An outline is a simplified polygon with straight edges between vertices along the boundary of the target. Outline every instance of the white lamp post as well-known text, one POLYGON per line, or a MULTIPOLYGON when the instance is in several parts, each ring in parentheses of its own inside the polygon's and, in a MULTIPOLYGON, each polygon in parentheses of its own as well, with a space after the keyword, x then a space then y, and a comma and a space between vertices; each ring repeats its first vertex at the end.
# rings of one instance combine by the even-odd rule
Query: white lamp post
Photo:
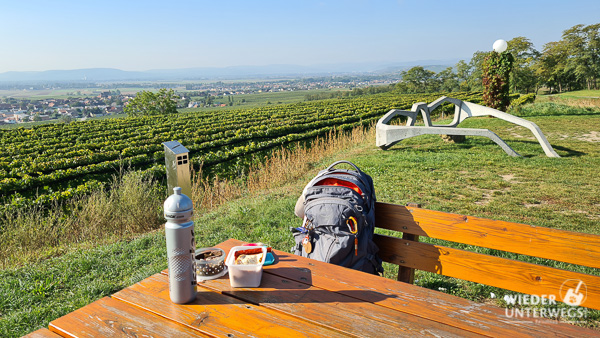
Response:
POLYGON ((497 52, 497 53, 501 53, 507 50, 507 43, 505 40, 499 39, 500 40, 496 40, 493 45, 493 50, 497 52))

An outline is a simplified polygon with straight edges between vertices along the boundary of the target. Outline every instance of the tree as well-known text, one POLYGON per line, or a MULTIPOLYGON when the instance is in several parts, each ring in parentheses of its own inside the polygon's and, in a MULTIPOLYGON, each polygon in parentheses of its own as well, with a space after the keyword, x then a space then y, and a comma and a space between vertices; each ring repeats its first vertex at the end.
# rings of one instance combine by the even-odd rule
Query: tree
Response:
POLYGON ((456 64, 455 69, 456 67, 456 72, 457 80, 459 84, 459 89, 462 91, 470 91, 471 89, 470 85, 469 84, 469 80, 471 76, 472 70, 469 64, 468 64, 463 60, 461 60, 456 64))
POLYGON ((536 61, 534 66, 536 74, 539 78, 539 82, 549 88, 551 92, 558 87, 558 91, 562 92, 565 85, 569 82, 569 78, 573 76, 566 71, 569 52, 567 44, 563 41, 557 42, 550 42, 544 45, 543 51, 540 56, 536 61))
POLYGON ((59 118, 59 121, 66 124, 70 123, 75 119, 69 115, 64 115, 59 118))
POLYGON ((513 68, 510 76, 511 92, 523 92, 528 93, 534 90, 538 80, 533 66, 535 61, 540 55, 540 54, 534 47, 530 40, 524 37, 517 37, 508 41, 508 47, 507 52, 511 53, 514 57, 513 68))
POLYGON ((477 51, 473 55, 469 63, 469 67, 471 71, 469 79, 469 84, 470 90, 475 91, 479 91, 483 90, 483 84, 482 86, 483 76, 483 66, 484 60, 488 54, 487 52, 477 51))
POLYGON ((567 62, 566 70, 573 72, 578 82, 586 86, 588 89, 597 88, 597 79, 600 72, 600 24, 586 26, 579 24, 563 32, 563 39, 567 45, 571 54, 567 62))
POLYGON ((401 73, 402 77, 402 81, 407 85, 408 92, 415 93, 420 93, 437 91, 439 87, 437 83, 437 80, 435 72, 427 70, 420 66, 417 66, 401 73))
POLYGON ((130 116, 136 116, 153 115, 177 113, 177 103, 175 100, 175 95, 173 89, 166 90, 164 87, 157 92, 146 91, 138 92, 133 99, 129 100, 128 104, 124 107, 124 111, 130 116))
POLYGON ((460 89, 458 78, 452 67, 449 67, 444 70, 437 73, 437 77, 440 83, 440 89, 445 92, 451 92, 460 89))

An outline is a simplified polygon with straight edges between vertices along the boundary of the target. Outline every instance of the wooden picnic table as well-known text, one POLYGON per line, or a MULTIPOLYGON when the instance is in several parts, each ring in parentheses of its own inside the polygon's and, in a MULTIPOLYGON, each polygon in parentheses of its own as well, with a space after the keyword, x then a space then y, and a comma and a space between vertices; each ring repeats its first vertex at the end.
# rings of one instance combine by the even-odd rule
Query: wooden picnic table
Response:
MULTIPOLYGON (((507 317, 504 309, 492 305, 474 302, 437 291, 368 274, 274 250, 277 263, 265 267, 260 288, 230 288, 228 275, 199 284, 196 301, 179 306, 170 301, 167 270, 152 276, 114 294, 99 300, 51 322, 48 330, 44 329, 33 332, 29 336, 50 337, 97 337, 101 336, 172 337, 211 336, 228 337, 326 337, 349 336, 372 337, 423 336, 465 337, 474 336, 588 336, 599 336, 597 331, 544 319, 533 320, 507 317)), ((216 246, 226 250, 243 242, 231 239, 216 246)))

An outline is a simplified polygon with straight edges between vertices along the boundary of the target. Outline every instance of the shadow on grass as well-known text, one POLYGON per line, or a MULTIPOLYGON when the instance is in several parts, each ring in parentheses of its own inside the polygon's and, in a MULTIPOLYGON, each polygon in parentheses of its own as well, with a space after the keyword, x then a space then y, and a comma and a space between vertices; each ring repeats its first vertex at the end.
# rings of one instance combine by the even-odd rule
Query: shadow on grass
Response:
POLYGON ((575 113, 567 113, 569 112, 561 113, 556 113, 548 114, 542 113, 520 114, 512 114, 512 115, 523 118, 532 117, 546 117, 567 116, 600 116, 600 112, 598 110, 597 112, 575 113))
MULTIPOLYGON (((405 145, 397 144, 391 148, 385 151, 404 151, 408 149, 415 151, 421 151, 437 153, 444 152, 448 152, 452 151, 451 146, 467 150, 472 148, 492 145, 496 144, 492 142, 486 143, 477 142, 475 143, 467 141, 466 143, 462 143, 448 144, 448 148, 442 147, 415 148, 413 144, 409 145, 405 145)), ((587 153, 561 146, 553 145, 551 146, 556 150, 567 152, 568 153, 560 156, 562 157, 577 157, 587 155, 587 153)), ((508 145, 518 143, 535 145, 540 148, 540 153, 543 154, 543 150, 538 142, 534 141, 516 140, 511 140, 507 142, 508 145)), ((525 154, 527 155, 519 154, 523 157, 530 158, 537 156, 539 154, 525 154)))

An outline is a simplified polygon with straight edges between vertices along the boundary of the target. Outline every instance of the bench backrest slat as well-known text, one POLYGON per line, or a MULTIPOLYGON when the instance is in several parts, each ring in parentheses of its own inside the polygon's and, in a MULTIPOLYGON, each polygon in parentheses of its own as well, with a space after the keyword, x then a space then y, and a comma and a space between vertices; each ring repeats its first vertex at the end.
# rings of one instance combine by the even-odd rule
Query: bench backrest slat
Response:
POLYGON ((523 224, 474 217, 377 202, 376 207, 376 227, 460 243, 543 258, 595 268, 600 268, 600 236, 534 226, 523 224))
POLYGON ((582 305, 594 309, 600 309, 600 277, 498 257, 442 246, 406 240, 383 235, 375 234, 374 240, 380 249, 380 256, 384 261, 406 267, 422 270, 470 281, 533 295, 560 295, 563 283, 569 279, 580 280, 585 283, 587 297, 582 305))

